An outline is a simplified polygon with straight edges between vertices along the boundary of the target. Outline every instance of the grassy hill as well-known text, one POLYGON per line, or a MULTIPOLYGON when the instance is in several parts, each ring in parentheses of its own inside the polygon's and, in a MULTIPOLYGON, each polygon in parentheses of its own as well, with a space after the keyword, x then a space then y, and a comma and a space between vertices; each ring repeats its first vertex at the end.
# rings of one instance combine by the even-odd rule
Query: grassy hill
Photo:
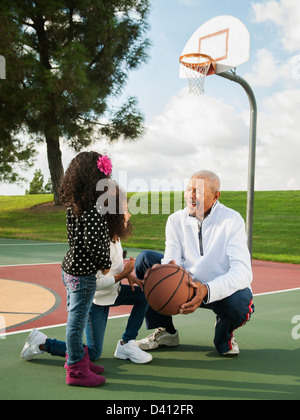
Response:
MULTIPOLYGON (((253 258, 300 264, 300 191, 257 191, 255 195, 253 235, 253 258)), ((27 195, 23 196, 0 196, 0 238, 10 238, 62 242, 66 242, 65 211, 64 207, 55 207, 52 202, 53 198, 51 195, 27 195)), ((133 214, 131 220, 134 228, 132 236, 122 246, 127 247, 164 250, 165 226, 168 216, 181 205, 183 198, 182 193, 174 192, 169 197, 169 193, 139 193, 139 196, 129 193, 129 199, 136 203, 135 209, 140 208, 145 214, 133 214)), ((221 196, 220 202, 236 210, 245 218, 246 214, 246 192, 230 192, 224 191, 221 196)))

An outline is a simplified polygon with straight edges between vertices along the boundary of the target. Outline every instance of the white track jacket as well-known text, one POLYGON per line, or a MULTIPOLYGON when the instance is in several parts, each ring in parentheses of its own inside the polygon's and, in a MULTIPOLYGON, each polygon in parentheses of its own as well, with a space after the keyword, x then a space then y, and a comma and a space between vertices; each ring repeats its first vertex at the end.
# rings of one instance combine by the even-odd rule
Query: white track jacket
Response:
POLYGON ((189 216, 187 208, 180 210, 169 216, 166 227, 166 245, 164 257, 161 263, 165 264, 173 260, 192 274, 193 279, 207 285, 209 290, 205 303, 210 303, 224 299, 239 290, 247 288, 251 289, 252 276, 251 259, 247 244, 244 220, 239 213, 221 204, 217 201, 213 206, 210 213, 201 224, 195 217, 189 216))

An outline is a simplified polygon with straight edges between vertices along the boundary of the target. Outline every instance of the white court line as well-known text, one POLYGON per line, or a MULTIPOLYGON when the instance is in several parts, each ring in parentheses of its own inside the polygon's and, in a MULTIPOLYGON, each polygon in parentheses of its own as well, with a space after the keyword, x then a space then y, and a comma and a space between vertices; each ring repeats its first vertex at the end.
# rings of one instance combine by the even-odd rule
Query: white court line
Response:
POLYGON ((298 290, 300 290, 300 287, 298 288, 287 289, 275 291, 269 292, 259 293, 252 295, 255 296, 259 296, 275 294, 287 292, 298 290))
MULTIPOLYGON (((20 330, 20 331, 4 333, 0 334, 0 338, 3 337, 11 335, 22 334, 20 333, 30 332, 34 329, 32 328, 30 329, 20 330)), ((36 328, 39 330, 41 330, 49 329, 66 326, 68 324, 64 323, 63 324, 59 324, 41 327, 36 328)), ((109 316, 108 319, 112 319, 121 318, 129 316, 129 314, 125 314, 123 315, 109 316)))
MULTIPOLYGON (((300 288, 295 288, 293 289, 288 289, 276 291, 262 293, 254 294, 253 297, 276 294, 300 290, 300 288)), ((31 329, 27 329, 14 332, 0 334, 0 338, 6 336, 19 334, 32 331, 32 327, 31 329)), ((39 330, 49 329, 59 327, 65 326, 68 324, 65 323, 61 324, 53 325, 42 327, 36 328, 39 330)), ((129 314, 125 314, 123 315, 119 315, 108 317, 108 319, 113 319, 125 317, 129 316, 129 314)))
POLYGON ((5 268, 9 267, 13 267, 30 266, 35 266, 46 265, 61 264, 61 262, 51 262, 53 263, 49 262, 51 263, 31 263, 27 264, 21 263, 23 264, 4 265, 0 265, 0 270, 3 266, 5 268))

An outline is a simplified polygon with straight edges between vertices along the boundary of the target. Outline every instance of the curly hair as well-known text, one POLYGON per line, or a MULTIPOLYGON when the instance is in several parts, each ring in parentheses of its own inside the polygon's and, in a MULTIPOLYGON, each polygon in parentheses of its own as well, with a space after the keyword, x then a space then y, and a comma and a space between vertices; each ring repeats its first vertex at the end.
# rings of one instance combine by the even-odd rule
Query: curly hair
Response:
MULTIPOLYGON (((98 169, 97 162, 102 155, 96 152, 81 152, 71 162, 64 176, 60 189, 60 199, 62 204, 66 207, 71 207, 75 216, 81 215, 84 211, 89 210, 92 206, 97 205, 97 201, 101 195, 107 192, 109 188, 109 199, 114 202, 113 211, 105 211, 109 228, 110 240, 117 236, 122 239, 126 238, 131 234, 132 228, 131 223, 125 221, 125 215, 127 212, 127 195, 119 186, 116 182, 111 180, 110 176, 106 175, 98 169), (108 179, 104 183, 104 189, 96 188, 99 181, 108 179)), ((108 209, 108 198, 104 202, 108 209)))
POLYGON ((126 192, 123 191, 117 183, 113 181, 114 189, 115 211, 107 212, 107 220, 109 228, 110 240, 114 242, 115 235, 121 239, 125 239, 131 235, 132 230, 132 226, 129 221, 125 222, 125 216, 127 212, 127 197, 126 192))
POLYGON ((89 152, 81 152, 72 160, 65 174, 60 187, 60 202, 66 207, 72 207, 74 215, 79 215, 90 208, 95 205, 98 198, 102 193, 96 190, 97 183, 102 179, 109 178, 109 176, 105 174, 98 169, 97 162, 102 155, 96 152, 93 151, 89 152))

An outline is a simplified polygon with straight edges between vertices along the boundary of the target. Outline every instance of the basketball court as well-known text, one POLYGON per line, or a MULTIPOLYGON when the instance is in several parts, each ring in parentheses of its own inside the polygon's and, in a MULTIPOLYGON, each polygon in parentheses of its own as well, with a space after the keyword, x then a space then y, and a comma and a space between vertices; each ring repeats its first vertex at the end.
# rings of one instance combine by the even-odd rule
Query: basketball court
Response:
MULTIPOLYGON (((130 308, 126 307, 115 308, 111 311, 105 338, 103 355, 97 363, 105 365, 107 382, 104 386, 93 389, 69 387, 65 384, 64 359, 44 353, 28 363, 20 359, 20 352, 31 328, 40 328, 48 337, 64 340, 66 317, 66 293, 61 279, 60 262, 67 248, 66 244, 37 243, 28 241, 1 240, 0 295, 1 327, 7 329, 0 339, 0 399, 84 399, 136 401, 194 401, 206 399, 300 399, 300 334, 296 324, 292 323, 294 317, 300 314, 299 306, 300 292, 300 265, 253 261, 254 280, 253 284, 255 311, 250 322, 235 333, 242 353, 236 358, 223 358, 216 353, 213 343, 213 336, 215 317, 211 311, 200 310, 189 316, 176 315, 173 322, 179 331, 180 345, 174 349, 160 348, 152 352, 153 361, 146 365, 137 365, 129 361, 118 360, 113 356, 117 342, 122 335, 130 308)), ((149 334, 144 324, 138 338, 142 338, 149 334)), ((136 256, 139 250, 128 250, 128 255, 136 256)))
MULTIPOLYGON (((67 248, 67 244, 54 244, 24 241, 1 240, 0 279, 0 346, 0 400, 35 399, 75 400, 89 399, 102 400, 104 405, 99 405, 99 414, 120 414, 115 406, 121 400, 132 406, 138 407, 141 401, 152 401, 156 408, 151 414, 172 414, 168 412, 159 411, 164 401, 172 401, 176 404, 194 404, 193 414, 203 414, 203 408, 197 401, 206 399, 213 400, 295 400, 300 398, 300 266, 296 265, 258 261, 253 261, 253 285, 255 312, 248 324, 235 332, 241 352, 237 358, 224 358, 217 353, 213 344, 215 316, 211 311, 200 309, 187 316, 178 315, 174 316, 174 325, 179 330, 180 344, 177 348, 160 348, 152 352, 154 361, 144 366, 113 358, 115 347, 124 330, 130 307, 113 308, 110 313, 103 351, 99 364, 104 365, 107 382, 100 388, 67 387, 65 383, 66 375, 63 359, 45 353, 28 363, 19 358, 25 340, 32 328, 40 328, 48 337, 65 340, 66 310, 66 293, 61 279, 60 264, 67 248), (114 405, 114 412, 106 412, 109 406, 114 405)), ((189 39, 180 56, 180 77, 188 79, 191 93, 198 94, 203 93, 205 77, 218 75, 238 83, 245 89, 250 101, 250 132, 247 211, 247 231, 250 251, 252 246, 252 231, 256 129, 256 104, 252 90, 244 80, 236 75, 236 67, 249 60, 250 36, 246 27, 236 18, 229 16, 219 16, 203 24, 189 39)), ((143 324, 138 339, 150 334, 143 324)), ((130 249, 127 256, 136 256, 141 250, 130 249)))

